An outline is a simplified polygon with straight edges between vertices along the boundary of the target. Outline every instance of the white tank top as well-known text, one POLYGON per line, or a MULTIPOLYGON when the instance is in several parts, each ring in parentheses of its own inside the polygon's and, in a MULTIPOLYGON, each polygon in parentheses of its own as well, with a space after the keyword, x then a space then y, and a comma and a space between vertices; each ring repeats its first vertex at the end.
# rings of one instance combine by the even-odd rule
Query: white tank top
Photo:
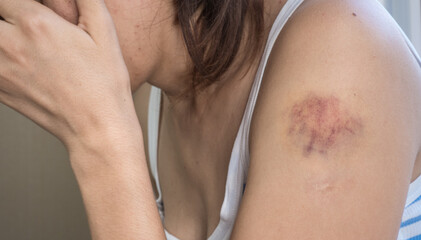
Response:
MULTIPOLYGON (((220 221, 213 233, 209 236, 208 240, 229 240, 237 214, 244 189, 246 181, 249 164, 249 149, 248 142, 250 125, 254 108, 256 102, 264 72, 269 56, 276 40, 280 32, 290 17, 301 4, 305 0, 288 0, 278 15, 271 29, 261 61, 252 87, 242 121, 235 140, 228 168, 228 173, 225 188, 225 194, 222 206, 220 212, 220 221)), ((157 158, 159 127, 159 120, 161 101, 161 89, 152 86, 150 96, 148 122, 149 155, 151 171, 157 186, 158 195, 156 201, 162 222, 164 222, 164 208, 158 175, 157 158)), ((410 186, 403 215, 401 228, 399 232, 398 240, 421 240, 421 200, 421 177, 418 177, 410 186), (417 236, 420 238, 412 238, 417 236)), ((402 30, 401 30, 410 49, 416 58, 421 68, 421 60, 413 46, 402 30)), ((165 230, 167 240, 179 240, 166 230, 165 230)))

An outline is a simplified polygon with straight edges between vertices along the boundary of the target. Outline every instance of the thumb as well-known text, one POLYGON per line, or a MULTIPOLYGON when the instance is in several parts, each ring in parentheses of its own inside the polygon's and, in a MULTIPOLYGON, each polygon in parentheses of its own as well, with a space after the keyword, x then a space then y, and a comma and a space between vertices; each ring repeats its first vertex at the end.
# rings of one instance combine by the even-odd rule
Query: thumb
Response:
POLYGON ((76 2, 79 14, 78 26, 88 33, 97 44, 102 45, 106 45, 116 43, 117 39, 114 24, 106 6, 103 0, 76 0, 76 2))

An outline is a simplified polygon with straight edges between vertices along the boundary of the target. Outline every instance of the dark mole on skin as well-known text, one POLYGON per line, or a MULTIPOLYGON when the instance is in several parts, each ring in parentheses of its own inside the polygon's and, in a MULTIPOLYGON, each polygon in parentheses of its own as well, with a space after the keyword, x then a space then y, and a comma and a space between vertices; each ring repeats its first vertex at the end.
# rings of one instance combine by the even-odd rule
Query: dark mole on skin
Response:
POLYGON ((290 113, 290 125, 288 129, 288 134, 303 151, 303 155, 308 158, 312 153, 325 154, 335 147, 345 138, 355 135, 361 131, 362 127, 361 120, 350 115, 341 105, 339 99, 333 96, 324 97, 313 95, 312 95, 294 105, 293 106, 290 113))
POLYGON ((354 11, 352 14, 353 16, 357 16, 357 15, 354 11))

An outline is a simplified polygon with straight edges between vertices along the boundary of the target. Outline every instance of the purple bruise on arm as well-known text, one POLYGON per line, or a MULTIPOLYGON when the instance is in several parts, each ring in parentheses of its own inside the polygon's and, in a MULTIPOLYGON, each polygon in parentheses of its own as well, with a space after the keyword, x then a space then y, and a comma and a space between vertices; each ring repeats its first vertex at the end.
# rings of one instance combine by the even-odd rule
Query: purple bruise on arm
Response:
POLYGON ((288 129, 288 135, 293 139, 293 143, 301 148, 305 157, 307 157, 314 153, 323 154, 327 154, 332 149, 345 141, 342 141, 359 133, 362 129, 362 125, 360 119, 350 115, 348 111, 342 107, 339 99, 334 96, 319 96, 311 94, 302 101, 294 104, 290 112, 290 125, 288 129))

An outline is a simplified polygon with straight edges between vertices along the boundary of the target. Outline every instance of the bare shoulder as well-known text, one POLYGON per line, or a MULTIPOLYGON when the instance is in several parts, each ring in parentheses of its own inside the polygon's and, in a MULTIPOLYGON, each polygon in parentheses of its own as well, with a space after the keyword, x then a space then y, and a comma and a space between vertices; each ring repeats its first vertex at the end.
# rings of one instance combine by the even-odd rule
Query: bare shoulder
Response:
POLYGON ((398 233, 414 163, 421 144, 420 132, 421 78, 420 69, 393 20, 376 0, 306 0, 285 26, 277 40, 266 68, 250 128, 250 165, 246 188, 233 233, 233 239, 395 239, 398 233))
MULTIPOLYGON (((404 129, 411 132, 412 139, 417 139, 417 143, 421 143, 419 123, 421 119, 421 112, 418 107, 421 103, 420 93, 421 89, 421 71, 415 59, 406 44, 403 37, 394 21, 377 0, 308 0, 295 12, 280 34, 272 52, 266 69, 252 126, 252 137, 255 133, 254 126, 263 118, 271 118, 272 109, 277 109, 285 121, 290 121, 292 125, 284 125, 283 133, 290 135, 300 130, 302 124, 309 126, 318 123, 318 135, 323 135, 323 145, 330 146, 333 137, 339 141, 364 133, 364 119, 372 119, 373 115, 381 111, 398 116, 395 121, 406 119, 404 129), (296 123, 303 119, 311 119, 311 123, 296 123), (336 133, 332 136, 327 133, 328 129, 336 133), (319 115, 323 111, 327 114, 319 115)), ((308 151, 313 147, 322 147, 321 146, 306 146, 308 151)), ((379 124, 385 128, 390 127, 386 124, 379 124)))

